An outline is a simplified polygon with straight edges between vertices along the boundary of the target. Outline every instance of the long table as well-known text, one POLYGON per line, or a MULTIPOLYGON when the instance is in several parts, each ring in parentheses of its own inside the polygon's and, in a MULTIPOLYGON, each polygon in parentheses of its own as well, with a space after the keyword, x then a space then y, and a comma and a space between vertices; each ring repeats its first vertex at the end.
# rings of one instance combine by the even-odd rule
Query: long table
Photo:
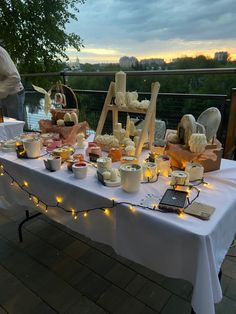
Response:
POLYGON ((4 117, 4 122, 2 123, 0 123, 0 140, 6 140, 11 139, 22 134, 23 133, 23 129, 25 122, 23 121, 19 121, 12 118, 10 118, 4 117))
MULTIPOLYGON (((172 213, 163 213, 145 209, 135 206, 135 210, 125 205, 116 206, 110 211, 110 215, 105 215, 101 209, 89 213, 87 217, 80 216, 75 220, 70 213, 66 213, 58 208, 50 208, 44 213, 54 220, 96 241, 110 245, 118 254, 143 265, 157 272, 170 277, 185 279, 193 284, 192 306, 197 314, 215 314, 214 303, 221 302, 222 292, 218 276, 221 265, 235 234, 236 228, 236 161, 222 160, 221 169, 205 174, 205 179, 209 184, 205 186, 200 186, 201 190, 198 201, 211 205, 217 208, 209 221, 204 221, 188 215, 181 217, 172 213)), ((104 186, 97 180, 95 168, 89 166, 87 178, 80 180, 75 178, 64 164, 58 172, 50 172, 45 169, 42 158, 34 160, 18 159, 14 153, 0 153, 0 162, 9 173, 19 182, 28 181, 27 191, 36 195, 47 204, 57 204, 56 198, 61 197, 63 208, 81 210, 98 207, 105 208, 111 206, 113 197, 120 202, 124 201, 139 204, 149 194, 155 195, 160 199, 169 185, 169 178, 160 177, 156 183, 142 184, 139 192, 133 194, 124 192, 120 187, 113 188, 104 186)), ((32 207, 32 203, 27 194, 14 184, 9 184, 13 181, 6 176, 0 176, 0 191, 1 199, 5 199, 13 206, 32 207)), ((195 196, 194 190, 190 194, 190 199, 195 196)))

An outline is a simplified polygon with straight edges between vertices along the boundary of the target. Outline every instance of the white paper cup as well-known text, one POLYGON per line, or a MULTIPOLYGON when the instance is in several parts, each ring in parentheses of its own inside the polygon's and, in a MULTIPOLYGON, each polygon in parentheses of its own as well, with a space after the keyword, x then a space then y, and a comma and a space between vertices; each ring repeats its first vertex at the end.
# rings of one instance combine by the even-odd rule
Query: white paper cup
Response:
POLYGON ((81 163, 76 163, 72 165, 72 170, 74 174, 75 177, 79 179, 84 179, 87 175, 87 164, 84 162, 79 162, 81 163))
POLYGON ((46 160, 47 166, 47 168, 52 171, 56 171, 60 169, 61 165, 61 157, 59 156, 52 156, 51 158, 51 156, 46 160))
POLYGON ((40 139, 36 139, 28 138, 30 139, 26 139, 22 140, 24 148, 27 154, 27 157, 32 158, 36 158, 40 156, 41 146, 41 141, 40 139))
POLYGON ((121 182, 121 186, 124 191, 131 193, 137 192, 138 191, 140 187, 141 175, 141 166, 136 164, 124 164, 120 166, 119 171, 120 169, 121 182))

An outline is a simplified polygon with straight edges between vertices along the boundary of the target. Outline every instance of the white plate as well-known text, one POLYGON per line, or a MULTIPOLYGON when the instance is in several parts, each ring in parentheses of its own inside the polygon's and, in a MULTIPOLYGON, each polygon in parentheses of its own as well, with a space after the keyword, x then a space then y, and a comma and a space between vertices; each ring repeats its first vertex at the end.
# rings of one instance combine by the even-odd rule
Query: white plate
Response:
MULTIPOLYGON (((104 182, 105 186, 112 187, 116 187, 120 186, 121 182, 121 180, 119 176, 118 179, 115 181, 108 180, 104 180, 104 182)), ((98 176, 96 173, 96 177, 98 180, 98 176)), ((97 181, 101 182, 101 184, 103 183, 99 180, 97 181)))
POLYGON ((106 186, 111 187, 115 187, 120 186, 121 182, 120 178, 116 181, 104 180, 106 186))

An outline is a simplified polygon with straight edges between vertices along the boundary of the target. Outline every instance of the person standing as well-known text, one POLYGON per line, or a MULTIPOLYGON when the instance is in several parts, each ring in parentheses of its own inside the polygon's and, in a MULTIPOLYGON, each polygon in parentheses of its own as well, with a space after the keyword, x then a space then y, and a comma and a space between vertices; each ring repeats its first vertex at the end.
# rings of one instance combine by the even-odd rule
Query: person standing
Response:
POLYGON ((7 51, 0 45, 0 109, 2 107, 3 115, 9 117, 24 121, 24 107, 25 93, 24 88, 21 82, 21 78, 15 65, 7 51))

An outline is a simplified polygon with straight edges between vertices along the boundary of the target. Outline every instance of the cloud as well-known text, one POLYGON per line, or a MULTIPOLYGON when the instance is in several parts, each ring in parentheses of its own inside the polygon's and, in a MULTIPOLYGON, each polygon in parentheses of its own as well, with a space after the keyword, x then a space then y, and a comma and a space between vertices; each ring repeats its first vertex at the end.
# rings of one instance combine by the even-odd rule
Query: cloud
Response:
POLYGON ((103 51, 115 51, 114 54, 130 53, 132 55, 136 55, 138 51, 146 54, 154 50, 157 52, 169 50, 173 50, 172 44, 175 43, 179 47, 185 49, 187 44, 189 50, 197 48, 197 42, 202 50, 205 45, 206 50, 217 43, 220 50, 224 43, 229 42, 231 50, 236 48, 235 28, 236 12, 236 0, 190 0, 186 1, 160 0, 150 0, 146 1, 140 0, 88 0, 85 4, 80 6, 79 21, 73 22, 68 26, 68 30, 79 34, 84 40, 85 47, 88 49, 106 49, 103 51))
POLYGON ((86 49, 87 48, 83 49, 84 54, 85 53, 88 53, 92 55, 113 55, 117 53, 117 51, 113 49, 105 49, 97 48, 99 49, 93 48, 88 48, 86 49))
POLYGON ((71 61, 75 61, 78 58, 82 60, 82 62, 88 62, 92 63, 103 62, 113 62, 113 63, 118 61, 120 57, 120 51, 117 51, 113 49, 92 48, 81 48, 81 50, 79 53, 73 48, 69 48, 68 50, 67 48, 67 53, 71 61))

